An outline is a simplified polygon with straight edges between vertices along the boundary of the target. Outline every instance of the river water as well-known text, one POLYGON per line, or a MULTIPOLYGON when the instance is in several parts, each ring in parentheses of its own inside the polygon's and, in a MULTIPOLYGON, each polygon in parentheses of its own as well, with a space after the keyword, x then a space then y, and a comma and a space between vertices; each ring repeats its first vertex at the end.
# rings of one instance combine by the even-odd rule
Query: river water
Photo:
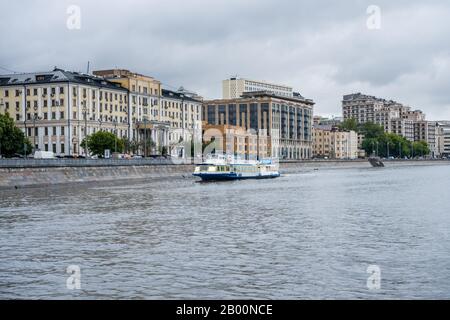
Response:
POLYGON ((119 182, 106 185, 75 185, 0 191, 0 298, 70 299, 323 299, 450 298, 450 166, 406 166, 380 169, 365 168, 312 171, 307 169, 273 180, 212 183, 204 184, 188 177, 168 180, 119 182), (67 266, 80 267, 80 289, 70 290, 67 286, 67 266), (380 270, 375 275, 380 287, 368 286, 368 268, 371 264, 380 270))

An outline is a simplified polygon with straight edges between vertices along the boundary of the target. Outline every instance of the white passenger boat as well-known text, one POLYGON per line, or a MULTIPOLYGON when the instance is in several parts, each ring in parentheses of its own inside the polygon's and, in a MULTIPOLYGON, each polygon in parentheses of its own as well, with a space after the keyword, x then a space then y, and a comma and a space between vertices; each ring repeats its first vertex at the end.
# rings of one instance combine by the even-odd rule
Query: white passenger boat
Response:
POLYGON ((238 180, 249 179, 267 179, 280 177, 279 168, 278 163, 270 159, 261 161, 241 160, 233 157, 220 155, 216 155, 212 156, 208 156, 205 162, 195 168, 194 176, 199 177, 204 181, 238 180))

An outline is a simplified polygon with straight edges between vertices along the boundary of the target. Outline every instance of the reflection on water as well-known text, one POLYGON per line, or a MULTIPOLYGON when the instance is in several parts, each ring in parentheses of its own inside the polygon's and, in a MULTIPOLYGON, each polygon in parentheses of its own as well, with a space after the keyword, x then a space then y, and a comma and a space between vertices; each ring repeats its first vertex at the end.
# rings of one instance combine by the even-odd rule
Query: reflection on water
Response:
POLYGON ((117 183, 109 185, 83 185, 2 191, 0 197, 0 298, 92 298, 149 299, 166 298, 231 299, 362 298, 450 298, 450 202, 448 198, 450 166, 355 169, 308 171, 288 175, 276 180, 215 183, 201 184, 190 178, 166 181, 117 183), (70 265, 80 265, 82 290, 71 291, 66 288, 66 268, 70 265), (381 267, 381 291, 367 290, 367 267, 374 264, 381 267))

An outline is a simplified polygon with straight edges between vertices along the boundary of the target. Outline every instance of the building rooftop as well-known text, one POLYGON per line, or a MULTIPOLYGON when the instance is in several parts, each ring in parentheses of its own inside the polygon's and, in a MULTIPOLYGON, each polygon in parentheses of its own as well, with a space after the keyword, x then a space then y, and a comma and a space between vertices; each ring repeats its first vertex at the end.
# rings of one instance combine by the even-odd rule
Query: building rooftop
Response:
POLYGON ((302 102, 307 104, 314 105, 315 104, 312 99, 308 99, 303 97, 300 93, 295 93, 294 97, 289 97, 281 95, 278 95, 269 91, 257 91, 255 92, 244 92, 242 96, 242 98, 249 98, 253 97, 257 98, 262 97, 270 97, 285 100, 296 102, 302 102))
POLYGON ((126 89, 115 83, 109 81, 104 78, 82 73, 68 71, 56 68, 52 71, 48 72, 42 72, 18 74, 2 75, 0 77, 0 86, 34 85, 38 84, 65 83, 75 83, 106 88, 126 91, 126 89))
POLYGON ((257 80, 245 78, 241 78, 236 76, 225 80, 229 80, 233 81, 240 80, 249 81, 251 82, 263 84, 275 86, 285 88, 283 89, 288 89, 292 91, 292 87, 286 85, 270 82, 263 80, 257 80))
POLYGON ((170 99, 184 100, 187 101, 198 102, 196 103, 202 102, 199 96, 199 99, 193 98, 197 95, 192 96, 192 94, 190 91, 189 93, 182 91, 175 91, 164 89, 162 89, 162 97, 170 99))
POLYGON ((108 79, 133 78, 145 78, 151 81, 154 81, 159 82, 151 76, 147 76, 142 74, 136 73, 126 69, 119 69, 115 68, 117 69, 113 69, 97 70, 93 71, 93 74, 97 76, 103 77, 108 79))

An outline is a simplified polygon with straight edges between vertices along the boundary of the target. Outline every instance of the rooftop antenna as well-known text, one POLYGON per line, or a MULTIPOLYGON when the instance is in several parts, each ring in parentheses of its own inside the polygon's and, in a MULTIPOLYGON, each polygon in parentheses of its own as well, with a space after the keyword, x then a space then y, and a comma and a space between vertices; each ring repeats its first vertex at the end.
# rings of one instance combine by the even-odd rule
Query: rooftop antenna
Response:
POLYGON ((90 63, 88 60, 87 67, 87 74, 89 74, 90 68, 90 63))

